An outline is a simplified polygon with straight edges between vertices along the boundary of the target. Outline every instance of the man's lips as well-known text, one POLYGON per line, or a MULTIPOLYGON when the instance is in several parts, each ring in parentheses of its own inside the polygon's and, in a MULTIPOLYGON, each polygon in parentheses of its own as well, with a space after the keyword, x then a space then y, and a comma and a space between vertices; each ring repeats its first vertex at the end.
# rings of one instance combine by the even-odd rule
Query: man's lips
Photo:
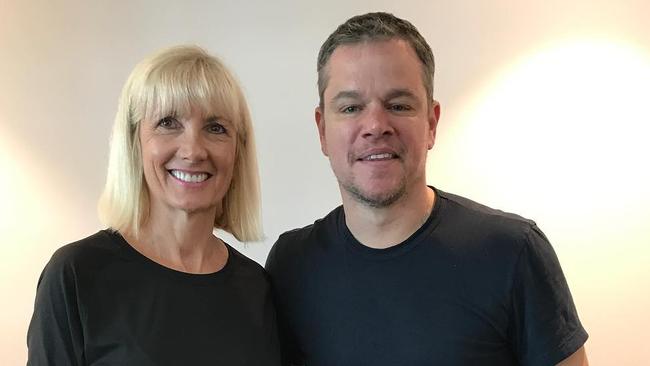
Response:
POLYGON ((368 161, 372 161, 389 160, 397 157, 397 155, 392 153, 380 153, 376 154, 372 154, 362 157, 357 160, 368 161))
POLYGON ((392 149, 383 148, 381 149, 372 149, 364 151, 356 155, 355 161, 381 161, 395 159, 399 158, 399 154, 398 154, 392 149))

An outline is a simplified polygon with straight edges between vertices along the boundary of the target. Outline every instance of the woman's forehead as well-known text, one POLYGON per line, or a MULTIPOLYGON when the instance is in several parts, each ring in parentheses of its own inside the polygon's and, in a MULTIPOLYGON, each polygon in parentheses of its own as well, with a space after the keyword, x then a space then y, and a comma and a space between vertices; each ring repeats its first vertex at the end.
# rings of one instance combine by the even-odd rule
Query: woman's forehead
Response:
POLYGON ((229 103, 215 98, 208 100, 204 98, 193 100, 189 98, 170 98, 164 101, 165 97, 160 99, 164 99, 153 104, 151 109, 147 115, 157 118, 171 115, 181 117, 199 113, 203 118, 216 117, 225 118, 232 121, 235 116, 235 112, 233 107, 233 103, 229 103))

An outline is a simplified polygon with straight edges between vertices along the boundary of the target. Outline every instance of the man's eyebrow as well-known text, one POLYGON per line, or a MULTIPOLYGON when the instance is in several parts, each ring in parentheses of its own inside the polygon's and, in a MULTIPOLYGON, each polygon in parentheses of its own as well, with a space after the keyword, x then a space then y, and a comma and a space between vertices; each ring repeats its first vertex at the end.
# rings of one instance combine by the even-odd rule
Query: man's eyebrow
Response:
POLYGON ((330 103, 334 103, 341 99, 348 99, 346 98, 355 99, 359 99, 360 97, 360 93, 356 91, 350 90, 345 90, 338 93, 334 96, 330 102, 330 103))
POLYGON ((394 89, 387 93, 385 99, 386 100, 390 100, 395 98, 404 97, 415 99, 417 101, 419 101, 419 99, 415 93, 408 89, 394 89))

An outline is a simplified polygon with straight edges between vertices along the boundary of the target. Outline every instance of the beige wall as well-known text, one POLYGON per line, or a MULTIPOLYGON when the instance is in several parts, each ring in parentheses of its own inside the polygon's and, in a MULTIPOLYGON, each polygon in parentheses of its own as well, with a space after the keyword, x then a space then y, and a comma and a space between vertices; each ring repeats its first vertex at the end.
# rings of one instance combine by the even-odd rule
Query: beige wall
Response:
POLYGON ((322 1, 312 4, 285 0, 240 2, 232 1, 179 2, 167 1, 0 1, 0 233, 2 237, 0 277, 0 364, 25 364, 25 335, 32 309, 35 287, 40 271, 55 248, 101 229, 94 207, 104 179, 109 132, 120 88, 133 64, 157 48, 180 43, 196 43, 222 56, 241 79, 251 104, 259 145, 266 241, 237 247, 261 263, 280 232, 312 222, 339 203, 338 190, 325 158, 321 156, 312 116, 317 100, 314 63, 319 45, 334 27, 353 14, 374 10, 387 10, 411 20, 428 39, 437 57, 436 96, 443 108, 436 146, 430 156, 428 181, 442 189, 535 219, 553 242, 568 279, 582 319, 591 336, 587 344, 592 365, 643 365, 650 357, 644 341, 650 325, 650 228, 650 175, 648 167, 650 55, 649 1, 517 1, 513 0, 399 1, 322 1))

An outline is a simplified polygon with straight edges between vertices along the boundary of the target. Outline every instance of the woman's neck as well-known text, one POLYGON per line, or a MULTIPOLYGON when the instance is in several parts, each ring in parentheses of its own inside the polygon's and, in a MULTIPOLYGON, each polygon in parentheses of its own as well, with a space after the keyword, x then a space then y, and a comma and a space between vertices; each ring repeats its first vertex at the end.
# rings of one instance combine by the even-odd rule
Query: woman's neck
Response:
POLYGON ((137 238, 129 235, 125 236, 128 242, 143 255, 162 265, 179 271, 191 273, 211 273, 220 270, 226 264, 228 253, 225 244, 213 234, 215 210, 195 212, 188 212, 180 210, 165 210, 152 207, 149 217, 143 225, 137 238))

